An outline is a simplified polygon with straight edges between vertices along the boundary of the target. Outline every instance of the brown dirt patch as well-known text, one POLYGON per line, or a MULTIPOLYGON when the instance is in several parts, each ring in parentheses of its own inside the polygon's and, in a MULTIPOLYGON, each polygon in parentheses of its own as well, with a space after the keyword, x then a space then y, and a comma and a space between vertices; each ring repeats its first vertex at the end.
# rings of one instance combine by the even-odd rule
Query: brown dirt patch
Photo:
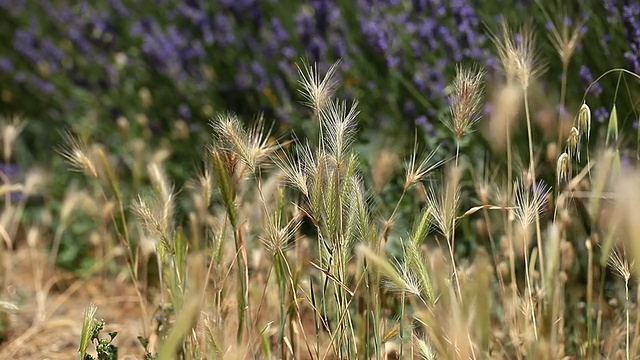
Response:
MULTIPOLYGON (((108 331, 117 331, 118 335, 113 344, 118 347, 120 359, 141 359, 144 355, 143 350, 137 341, 137 336, 143 334, 144 328, 139 301, 133 286, 122 277, 103 279, 99 276, 88 279, 79 279, 71 274, 58 270, 44 271, 40 281, 36 265, 46 263, 43 254, 33 254, 26 247, 4 254, 5 274, 5 288, 0 299, 16 305, 19 309, 8 317, 8 326, 1 330, 4 340, 0 345, 0 359, 76 359, 84 312, 92 302, 98 306, 97 318, 105 320, 106 324, 103 337, 107 337, 108 331), (37 289, 38 284, 51 284, 49 292, 37 289)), ((90 346, 91 354, 95 350, 90 346)))

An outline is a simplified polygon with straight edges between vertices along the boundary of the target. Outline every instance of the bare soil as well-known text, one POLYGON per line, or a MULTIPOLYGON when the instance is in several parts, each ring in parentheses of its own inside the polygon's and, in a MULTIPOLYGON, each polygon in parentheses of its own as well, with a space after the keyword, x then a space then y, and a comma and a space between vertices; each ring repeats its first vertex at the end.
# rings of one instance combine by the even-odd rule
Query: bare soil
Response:
MULTIPOLYGON (((5 325, 0 330, 3 341, 0 345, 0 359, 76 359, 84 313, 91 303, 97 304, 98 308, 96 317, 106 322, 103 337, 107 337, 107 331, 118 331, 114 343, 119 349, 119 359, 143 359, 144 351, 136 337, 143 334, 145 327, 141 314, 140 304, 134 286, 124 278, 110 278, 103 280, 99 275, 88 279, 80 279, 72 274, 63 272, 58 269, 39 272, 38 264, 47 264, 43 254, 35 254, 26 247, 20 249, 11 251, 3 255, 5 289, 0 295, 0 299, 18 306, 16 311, 10 312, 5 319, 5 325)), ((93 346, 90 346, 90 353, 95 354, 93 346)))

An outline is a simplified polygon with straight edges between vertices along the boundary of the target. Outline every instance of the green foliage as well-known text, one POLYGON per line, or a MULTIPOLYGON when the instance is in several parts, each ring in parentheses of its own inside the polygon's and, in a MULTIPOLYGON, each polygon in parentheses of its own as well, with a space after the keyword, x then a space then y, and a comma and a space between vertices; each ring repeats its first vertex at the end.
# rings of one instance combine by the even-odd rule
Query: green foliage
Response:
POLYGON ((98 320, 94 318, 97 310, 97 306, 91 305, 85 314, 83 326, 81 334, 81 339, 80 346, 78 351, 80 360, 118 360, 118 348, 112 343, 118 333, 113 331, 108 333, 108 338, 101 338, 100 336, 105 326, 104 320, 98 320), (93 344, 95 347, 96 353, 95 357, 87 353, 89 344, 93 344))

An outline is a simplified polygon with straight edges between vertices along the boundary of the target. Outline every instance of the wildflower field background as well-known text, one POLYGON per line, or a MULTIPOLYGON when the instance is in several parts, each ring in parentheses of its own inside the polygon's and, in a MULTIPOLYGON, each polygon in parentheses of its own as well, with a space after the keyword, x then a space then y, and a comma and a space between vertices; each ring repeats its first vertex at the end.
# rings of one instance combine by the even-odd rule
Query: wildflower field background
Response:
POLYGON ((4 198, 0 214, 0 359, 574 359, 635 359, 640 358, 639 259, 640 147, 640 1, 300 0, 164 0, 52 1, 0 0, 0 195, 4 198))

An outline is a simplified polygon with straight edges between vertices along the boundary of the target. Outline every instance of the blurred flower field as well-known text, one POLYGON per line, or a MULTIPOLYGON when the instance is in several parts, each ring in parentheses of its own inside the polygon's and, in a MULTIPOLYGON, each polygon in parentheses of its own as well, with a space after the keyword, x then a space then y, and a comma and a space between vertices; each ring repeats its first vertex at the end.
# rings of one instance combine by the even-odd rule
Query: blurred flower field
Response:
POLYGON ((640 192, 636 167, 640 154, 640 1, 443 0, 164 0, 52 1, 0 0, 0 195, 4 197, 0 223, 3 289, 0 293, 0 357, 15 358, 149 359, 284 358, 326 359, 439 358, 637 358, 640 354, 637 271, 639 233, 629 209, 640 192), (68 338, 60 335, 57 328, 70 329, 68 338))

